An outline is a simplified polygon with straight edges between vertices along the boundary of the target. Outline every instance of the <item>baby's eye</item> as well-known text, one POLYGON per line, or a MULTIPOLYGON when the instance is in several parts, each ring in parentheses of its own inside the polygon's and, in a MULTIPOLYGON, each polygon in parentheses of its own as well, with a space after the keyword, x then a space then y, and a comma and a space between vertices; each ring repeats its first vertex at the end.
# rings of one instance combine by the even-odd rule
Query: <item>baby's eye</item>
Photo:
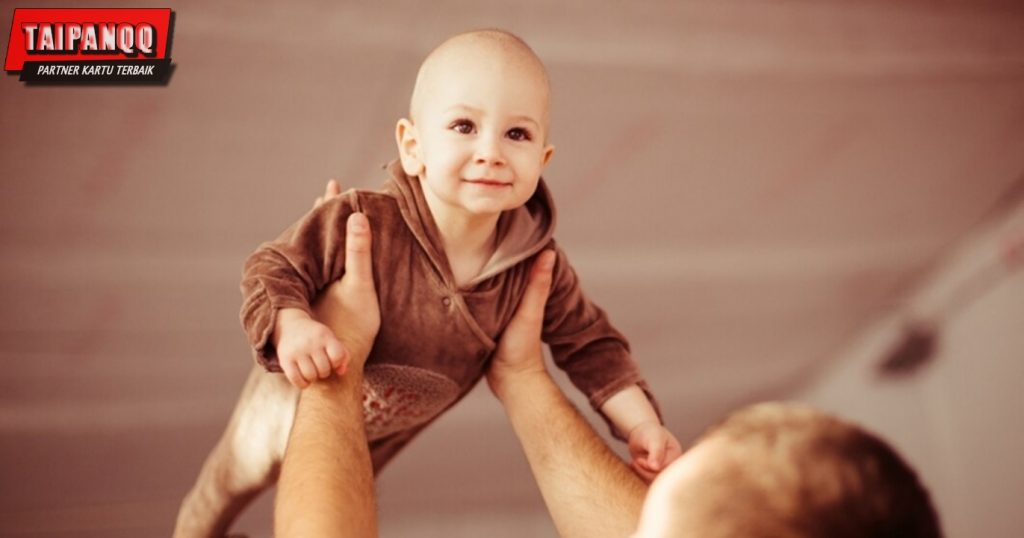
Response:
POLYGON ((528 141, 532 139, 530 132, 524 129, 520 128, 514 128, 507 131, 507 136, 511 139, 515 141, 528 141))
POLYGON ((451 129, 461 134, 470 134, 475 131, 475 126, 471 120, 460 119, 453 122, 449 127, 451 129))

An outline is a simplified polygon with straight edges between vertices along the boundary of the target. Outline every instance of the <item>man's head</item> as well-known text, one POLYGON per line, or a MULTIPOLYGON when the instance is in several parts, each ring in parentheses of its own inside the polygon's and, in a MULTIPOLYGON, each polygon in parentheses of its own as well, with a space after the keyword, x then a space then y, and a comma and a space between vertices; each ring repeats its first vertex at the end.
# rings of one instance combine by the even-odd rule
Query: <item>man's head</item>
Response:
POLYGON ((500 30, 481 30, 457 35, 444 42, 431 53, 420 67, 410 105, 410 118, 400 119, 396 127, 396 138, 404 171, 422 180, 426 197, 433 211, 461 212, 470 215, 491 215, 520 206, 532 196, 541 173, 554 149, 547 142, 550 117, 549 106, 550 88, 545 68, 533 51, 518 37, 500 30))
POLYGON ((938 519, 927 492, 911 469, 886 442, 858 427, 801 405, 771 403, 751 406, 733 414, 709 431, 683 456, 661 474, 652 485, 644 505, 637 536, 645 538, 687 536, 710 538, 740 537, 813 538, 877 537, 936 538, 941 536, 938 519))

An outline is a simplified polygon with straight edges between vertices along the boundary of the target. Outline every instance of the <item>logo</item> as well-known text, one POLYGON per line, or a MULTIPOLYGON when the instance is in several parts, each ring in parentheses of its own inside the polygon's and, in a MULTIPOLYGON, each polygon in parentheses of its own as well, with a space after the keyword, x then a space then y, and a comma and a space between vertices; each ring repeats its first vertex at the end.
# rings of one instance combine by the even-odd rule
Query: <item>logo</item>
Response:
POLYGON ((4 69, 10 73, 20 72, 20 80, 30 84, 166 84, 172 71, 170 56, 174 14, 169 8, 111 9, 34 9, 16 8, 14 12, 4 69))

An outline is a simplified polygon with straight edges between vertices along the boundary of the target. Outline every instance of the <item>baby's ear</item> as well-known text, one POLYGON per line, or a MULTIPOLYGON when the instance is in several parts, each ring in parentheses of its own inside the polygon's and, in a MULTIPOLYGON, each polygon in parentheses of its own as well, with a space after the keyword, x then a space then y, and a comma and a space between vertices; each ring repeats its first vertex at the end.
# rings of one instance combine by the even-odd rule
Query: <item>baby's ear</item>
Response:
POLYGON ((554 152, 555 148, 553 145, 548 144, 543 151, 542 163, 542 167, 546 167, 550 160, 554 152))
POLYGON ((401 162, 404 172, 409 176, 417 176, 421 175, 424 167, 422 159, 420 157, 420 148, 418 142, 418 134, 415 127, 410 120, 403 118, 397 122, 395 135, 401 162))

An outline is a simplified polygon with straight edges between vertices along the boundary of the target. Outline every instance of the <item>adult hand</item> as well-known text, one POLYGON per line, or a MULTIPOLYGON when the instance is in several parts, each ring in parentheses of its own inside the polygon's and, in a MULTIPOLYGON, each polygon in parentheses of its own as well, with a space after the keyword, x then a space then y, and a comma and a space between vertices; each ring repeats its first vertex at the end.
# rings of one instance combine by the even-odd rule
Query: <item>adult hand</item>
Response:
POLYGON ((503 333, 491 365, 486 375, 487 381, 492 391, 501 400, 505 388, 516 376, 540 374, 547 376, 542 354, 541 333, 544 316, 544 310, 552 280, 552 271, 555 261, 555 251, 548 250, 541 253, 536 259, 531 270, 526 290, 512 319, 503 333))
POLYGON ((332 178, 328 182, 326 186, 325 193, 321 196, 317 197, 314 202, 313 208, 316 208, 323 204, 324 202, 341 194, 341 189, 337 180, 332 178))
POLYGON ((501 402, 520 443, 542 496, 561 537, 628 536, 635 528, 646 489, 643 483, 607 446, 564 395, 548 373, 543 362, 541 338, 545 306, 551 286, 555 252, 547 251, 537 257, 531 270, 526 291, 511 321, 503 333, 487 376, 488 384, 501 402))
POLYGON ((341 279, 333 283, 321 293, 313 305, 313 312, 318 320, 332 329, 349 351, 349 370, 356 367, 361 370, 372 347, 380 326, 380 313, 373 275, 371 251, 371 231, 368 219, 361 213, 352 213, 346 222, 346 249, 345 272, 341 279))
POLYGON ((334 331, 348 349, 350 361, 345 375, 329 377, 312 384, 300 396, 281 472, 275 509, 275 535, 283 537, 334 536, 376 537, 378 533, 372 464, 366 437, 362 403, 363 367, 380 326, 380 314, 373 276, 371 253, 371 231, 365 215, 353 212, 346 222, 346 264, 344 276, 321 293, 313 308, 314 315, 334 331))

